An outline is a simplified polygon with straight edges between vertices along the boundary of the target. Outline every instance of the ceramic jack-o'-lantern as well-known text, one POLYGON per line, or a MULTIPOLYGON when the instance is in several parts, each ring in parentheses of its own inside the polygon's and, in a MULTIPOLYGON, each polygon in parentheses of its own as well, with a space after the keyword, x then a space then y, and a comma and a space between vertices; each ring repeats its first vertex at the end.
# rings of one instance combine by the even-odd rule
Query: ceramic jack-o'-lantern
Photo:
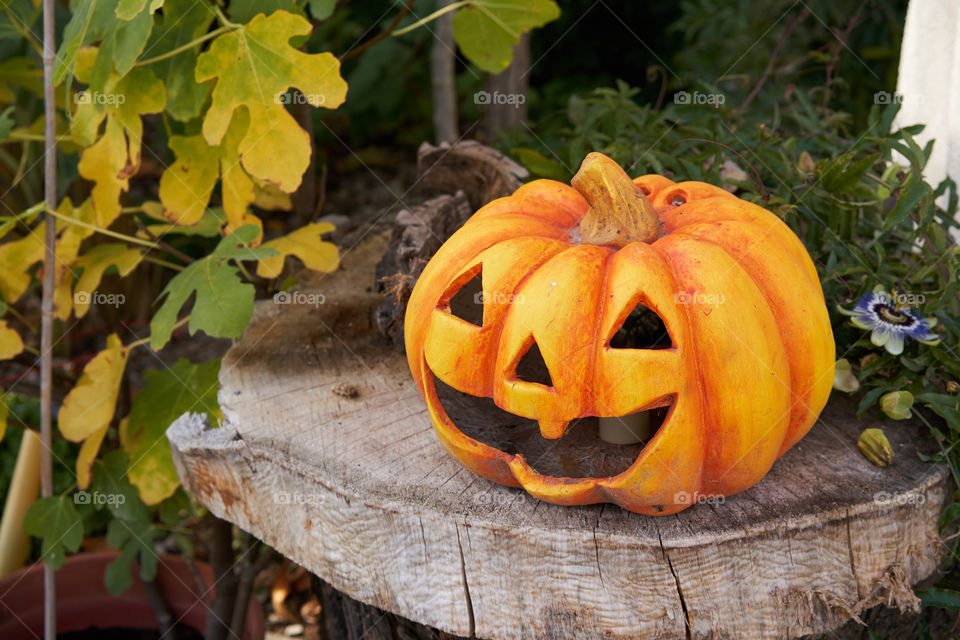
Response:
POLYGON ((817 272, 801 242, 777 216, 712 185, 649 175, 631 180, 619 166, 601 153, 590 153, 570 185, 537 179, 480 209, 435 254, 413 289, 405 317, 406 352, 415 382, 426 401, 436 433, 444 447, 470 470, 503 485, 521 487, 539 499, 568 506, 610 501, 639 514, 662 515, 678 512, 705 496, 727 496, 744 490, 762 479, 776 459, 806 434, 823 408, 832 386, 835 347, 817 272), (610 421, 638 430, 651 425, 638 444, 612 444, 595 437, 602 422, 611 441, 610 421), (637 317, 662 330, 661 339, 629 344, 620 340, 637 317), (482 312, 472 319, 457 313, 453 300, 474 280, 480 281, 472 302, 482 312), (473 401, 490 403, 498 417, 494 429, 463 408, 473 401), (541 364, 541 378, 525 374, 524 363, 533 353, 541 364), (604 460, 620 457, 623 468, 605 468, 604 460), (563 444, 577 428, 577 446, 563 444), (565 461, 556 451, 574 452, 565 461))

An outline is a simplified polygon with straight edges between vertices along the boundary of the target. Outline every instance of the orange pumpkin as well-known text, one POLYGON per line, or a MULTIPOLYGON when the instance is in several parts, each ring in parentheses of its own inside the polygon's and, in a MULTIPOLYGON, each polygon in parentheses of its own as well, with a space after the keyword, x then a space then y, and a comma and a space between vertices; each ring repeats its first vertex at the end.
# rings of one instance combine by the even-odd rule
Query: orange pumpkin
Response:
POLYGON ((745 490, 766 475, 774 461, 808 432, 828 398, 834 375, 835 346, 816 269, 798 238, 773 214, 712 185, 648 175, 632 180, 609 157, 591 152, 570 185, 539 179, 483 207, 437 251, 414 287, 405 318, 405 344, 410 367, 442 445, 469 469, 503 485, 521 486, 538 499, 565 505, 611 502, 644 515, 666 515, 684 509, 701 496, 725 496, 745 490), (615 417, 669 405, 664 421, 627 470, 608 477, 565 477, 540 474, 523 458, 468 437, 452 422, 438 396, 436 378, 462 393, 491 399, 505 412, 538 421, 542 438, 559 439, 570 422, 588 416, 615 417), (610 340, 638 304, 657 313, 670 335, 668 348, 612 348, 610 340), (482 280, 483 324, 473 324, 451 313, 450 299, 478 273, 482 280), (536 344, 550 374, 551 386, 518 378, 517 363, 536 344))

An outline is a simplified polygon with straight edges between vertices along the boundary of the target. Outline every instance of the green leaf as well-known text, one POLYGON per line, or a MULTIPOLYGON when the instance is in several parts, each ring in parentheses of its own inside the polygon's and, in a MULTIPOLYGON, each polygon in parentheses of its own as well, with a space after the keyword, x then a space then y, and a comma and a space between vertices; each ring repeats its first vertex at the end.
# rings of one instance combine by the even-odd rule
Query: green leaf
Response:
POLYGON ((109 77, 111 69, 116 69, 121 77, 129 72, 137 58, 144 49, 153 27, 153 11, 160 5, 156 0, 149 2, 142 0, 123 0, 120 4, 95 0, 79 0, 70 21, 64 29, 61 46, 57 53, 57 62, 54 75, 55 84, 61 83, 68 73, 72 74, 80 46, 100 41, 100 46, 90 80, 91 92, 102 92, 109 77), (122 11, 125 16, 139 5, 139 11, 128 18, 121 18, 118 14, 122 11))
POLYGON ((115 12, 118 18, 128 21, 133 19, 139 15, 146 7, 151 14, 164 5, 164 0, 150 0, 148 8, 147 5, 147 0, 118 0, 115 12))
POLYGON ((889 213, 885 222, 885 226, 892 227, 900 224, 923 197, 931 191, 930 187, 920 178, 912 178, 908 182, 908 186, 898 199, 895 207, 889 213))
POLYGON ((871 154, 854 162, 850 162, 854 154, 850 152, 839 157, 824 170, 821 183, 825 189, 835 194, 842 194, 851 190, 856 187, 881 156, 879 153, 871 154))
POLYGON ((943 608, 953 610, 960 610, 960 592, 952 589, 940 588, 935 588, 924 591, 917 592, 923 606, 943 608))
POLYGON ((115 40, 113 63, 115 69, 121 75, 125 75, 132 67, 146 46, 153 27, 153 17, 151 7, 152 3, 144 3, 141 11, 128 21, 123 22, 117 26, 114 36, 115 40))
POLYGON ((457 11, 452 20, 455 41, 466 56, 481 69, 490 73, 499 73, 509 65, 513 56, 513 47, 519 43, 520 36, 525 32, 559 18, 560 8, 551 0, 475 0, 467 6, 457 11))
POLYGON ((82 521, 71 499, 64 496, 52 496, 39 499, 28 508, 23 521, 23 531, 29 535, 43 539, 41 552, 46 564, 54 570, 58 570, 66 560, 66 552, 75 552, 79 549, 84 533, 82 521))
POLYGON ((329 17, 333 12, 337 4, 337 0, 308 0, 308 5, 311 16, 317 20, 323 20, 329 17))
MULTIPOLYGON (((118 596, 128 589, 132 584, 132 578, 133 564, 137 551, 136 547, 130 545, 122 550, 121 553, 105 568, 104 582, 109 593, 114 596, 118 596)), ((113 525, 113 521, 108 526, 113 525)))
POLYGON ((92 495, 96 498, 95 505, 99 507, 106 506, 114 517, 129 522, 149 522, 151 518, 150 512, 140 499, 136 488, 127 478, 128 457, 126 452, 118 449, 104 455, 93 463, 92 495))
POLYGON ((236 337, 240 335, 252 316, 255 287, 251 284, 243 282, 237 274, 237 268, 228 264, 232 260, 256 260, 277 255, 275 250, 267 248, 252 249, 247 246, 260 233, 256 225, 244 225, 220 242, 211 254, 191 264, 171 280, 160 294, 165 300, 151 321, 151 347, 155 350, 161 349, 168 342, 179 311, 191 296, 196 295, 190 316, 189 329, 192 336, 199 329, 213 337, 236 337))
POLYGON ((149 522, 128 523, 122 520, 111 520, 107 526, 107 544, 113 548, 121 551, 120 555, 106 567, 105 582, 109 592, 116 597, 132 585, 132 566, 135 561, 140 565, 140 578, 145 581, 151 581, 155 578, 158 558, 153 546, 155 540, 161 536, 161 532, 149 522))
POLYGON ((15 107, 12 104, 0 113, 0 144, 8 137, 14 126, 15 122, 12 116, 14 112, 15 107))
MULTIPOLYGON (((200 115, 200 111, 212 88, 212 82, 198 83, 193 75, 200 43, 178 54, 147 65, 157 76, 165 80, 167 96, 166 112, 173 118, 180 121, 187 121, 200 115)), ((214 19, 214 14, 205 4, 194 0, 166 0, 162 17, 158 20, 144 53, 144 57, 153 57, 176 49, 197 39, 207 32, 214 19)))
POLYGON ((562 166, 555 160, 547 157, 540 153, 532 149, 526 148, 515 148, 512 153, 519 159, 520 163, 528 169, 532 175, 539 177, 559 180, 566 177, 566 173, 562 166))
POLYGON ((230 4, 230 17, 231 21, 242 24, 248 23, 258 14, 272 15, 276 10, 284 10, 293 13, 302 13, 295 0, 233 0, 230 4))
MULTIPOLYGON (((91 30, 94 14, 95 0, 81 0, 74 7, 70 20, 65 27, 61 39, 61 43, 57 53, 54 74, 54 82, 57 86, 64 80, 68 73, 72 73, 80 47, 87 41, 88 34, 91 30)), ((103 1, 100 5, 108 5, 109 3, 103 1)))
POLYGON ((179 488, 169 497, 163 500, 159 506, 158 513, 162 522, 167 525, 172 527, 181 522, 185 513, 189 515, 191 505, 189 497, 183 489, 179 488))
POLYGON ((186 412, 207 413, 212 424, 218 423, 219 409, 217 399, 220 360, 213 360, 197 365, 181 358, 170 368, 162 371, 148 370, 145 375, 146 385, 135 397, 128 417, 127 438, 130 450, 129 479, 138 489, 143 502, 152 505, 168 499, 180 485, 166 438, 166 431, 172 422, 186 412))
POLYGON ((946 507, 941 515, 939 526, 940 531, 946 530, 946 528, 960 517, 960 503, 955 502, 950 504, 946 507))

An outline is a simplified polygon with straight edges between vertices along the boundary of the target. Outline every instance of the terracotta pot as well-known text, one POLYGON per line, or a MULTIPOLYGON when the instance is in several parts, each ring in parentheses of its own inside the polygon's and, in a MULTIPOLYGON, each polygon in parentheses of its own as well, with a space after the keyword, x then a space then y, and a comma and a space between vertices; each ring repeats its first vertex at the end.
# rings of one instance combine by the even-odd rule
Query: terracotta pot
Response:
MULTIPOLYGON (((118 597, 111 596, 104 585, 104 568, 119 555, 113 551, 80 554, 70 557, 56 575, 57 611, 57 634, 84 630, 91 627, 110 628, 157 629, 156 619, 138 571, 134 569, 132 586, 118 597)), ((37 564, 0 579, 0 637, 4 640, 34 640, 43 635, 43 564, 37 564)), ((160 555, 155 583, 174 619, 203 633, 208 608, 203 604, 199 589, 182 556, 160 555)), ((264 619, 261 605, 251 598, 247 613, 243 640, 262 640, 264 636, 264 619)), ((207 585, 213 583, 210 565, 197 562, 197 569, 207 585)))

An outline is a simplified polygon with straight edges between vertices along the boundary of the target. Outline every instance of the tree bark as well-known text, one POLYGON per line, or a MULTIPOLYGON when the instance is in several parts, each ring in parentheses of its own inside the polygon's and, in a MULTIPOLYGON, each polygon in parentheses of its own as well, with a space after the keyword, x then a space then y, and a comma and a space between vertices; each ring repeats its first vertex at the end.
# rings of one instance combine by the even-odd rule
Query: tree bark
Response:
MULTIPOLYGON (((455 55, 456 45, 453 37, 452 20, 454 11, 442 16, 436 20, 435 36, 430 56, 431 80, 434 110, 433 115, 434 130, 437 144, 448 142, 452 143, 458 139, 458 113, 455 86, 455 55)), ((438 0, 437 5, 438 10, 451 4, 454 0, 438 0)))
POLYGON ((204 636, 205 640, 225 640, 230 637, 230 624, 237 596, 238 582, 233 571, 234 557, 232 542, 233 523, 211 515, 210 559, 214 574, 214 600, 207 616, 204 636))
POLYGON ((484 128, 487 143, 496 139, 503 131, 520 125, 527 117, 526 93, 529 87, 530 53, 529 32, 522 35, 519 43, 515 46, 513 60, 506 70, 498 74, 489 75, 486 82, 487 102, 484 112, 484 128))

